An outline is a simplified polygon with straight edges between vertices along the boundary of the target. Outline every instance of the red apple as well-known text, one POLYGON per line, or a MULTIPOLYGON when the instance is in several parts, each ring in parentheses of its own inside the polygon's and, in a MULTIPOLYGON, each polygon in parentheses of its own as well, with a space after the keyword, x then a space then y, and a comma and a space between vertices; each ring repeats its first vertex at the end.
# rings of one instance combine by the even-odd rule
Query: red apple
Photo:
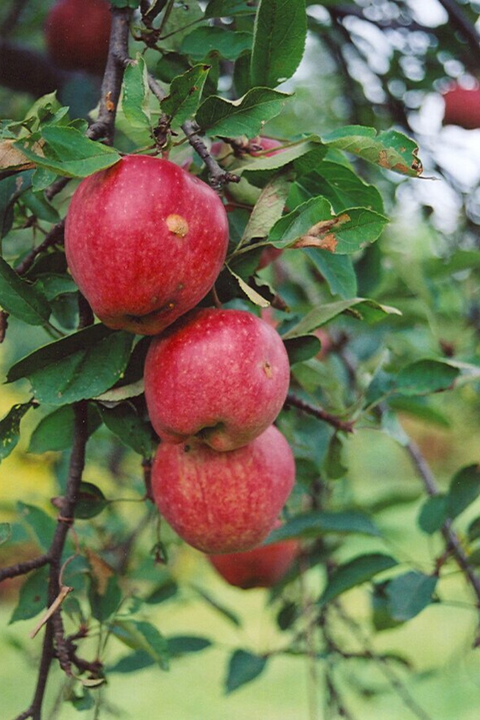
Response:
POLYGON ((443 123, 456 125, 468 129, 473 129, 480 128, 480 86, 477 85, 473 88, 468 89, 456 83, 452 83, 448 89, 443 93, 444 105, 444 114, 443 123))
POLYGON ((277 139, 262 136, 258 136, 249 141, 248 152, 253 156, 271 157, 282 152, 283 150, 282 145, 277 139), (274 150, 273 152, 265 152, 268 150, 274 150), (281 148, 275 150, 275 148, 281 148))
POLYGON ((295 467, 292 452, 286 440, 279 430, 272 426, 250 444, 229 452, 218 453, 194 437, 184 444, 161 443, 157 451, 152 468, 152 489, 155 501, 161 513, 177 534, 189 544, 208 554, 227 553, 248 550, 259 544, 270 532, 294 485, 295 467))
POLYGON ((83 70, 95 74, 103 74, 108 55, 111 22, 110 3, 106 0, 59 0, 53 6, 47 16, 45 27, 45 37, 48 50, 54 62, 58 67, 69 70, 83 70))
POLYGON ((72 276, 89 302, 95 314, 109 327, 149 335, 158 333, 198 303, 213 286, 225 259, 228 242, 228 224, 226 212, 220 199, 208 185, 168 160, 145 156, 126 156, 113 166, 88 177, 81 182, 74 194, 67 215, 65 234, 66 257, 72 276))
MULTIPOLYGON (((216 555, 209 555, 208 559, 222 577, 231 585, 245 589, 261 587, 270 588, 280 581, 291 567, 299 553, 299 543, 295 540, 284 540, 264 546, 260 546, 245 552, 216 555)), ((275 524, 276 528, 281 525, 279 521, 275 524)))
POLYGON ((224 310, 203 308, 194 310, 151 343, 145 363, 145 395, 151 423, 160 437, 169 442, 180 443, 192 436, 196 436, 217 451, 229 451, 245 445, 255 439, 275 420, 283 405, 287 394, 290 375, 288 357, 283 343, 277 331, 257 316, 245 311, 229 309, 224 310))

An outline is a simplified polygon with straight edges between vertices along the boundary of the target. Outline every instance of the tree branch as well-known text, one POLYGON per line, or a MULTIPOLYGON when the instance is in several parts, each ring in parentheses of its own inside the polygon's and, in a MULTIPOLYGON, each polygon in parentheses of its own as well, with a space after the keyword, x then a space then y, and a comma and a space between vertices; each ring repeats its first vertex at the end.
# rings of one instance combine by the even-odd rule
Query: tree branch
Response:
MULTIPOLYGON (((224 170, 212 156, 204 142, 203 138, 199 133, 201 129, 194 120, 187 120, 181 125, 182 129, 185 134, 188 141, 203 161, 208 170, 210 184, 216 191, 220 191, 226 183, 232 182, 236 183, 240 182, 240 177, 224 170)), ((148 81, 150 89, 160 103, 166 95, 156 80, 149 74, 148 81)))
POLYGON ((128 8, 120 8, 112 7, 112 22, 108 58, 102 83, 100 105, 98 117, 87 131, 87 136, 91 139, 104 139, 105 144, 112 144, 113 140, 115 120, 122 84, 125 67, 131 62, 128 53, 128 45, 130 25, 132 10, 128 8))
MULTIPOLYGON (((480 612, 480 579, 471 565, 463 548, 460 540, 457 534, 451 525, 451 521, 447 520, 442 527, 441 532, 454 558, 470 585, 476 597, 476 601, 477 607, 480 612)), ((424 484, 425 489, 429 496, 435 496, 440 494, 440 489, 432 472, 428 464, 416 443, 409 439, 406 449, 414 465, 418 475, 424 484)), ((479 624, 479 629, 476 637, 474 641, 474 647, 480 646, 480 621, 479 624)))
MULTIPOLYGON (((85 460, 85 452, 88 435, 87 430, 87 401, 79 401, 74 407, 75 418, 74 427, 74 440, 70 460, 69 475, 65 495, 62 500, 61 510, 57 520, 57 527, 48 553, 50 566, 48 593, 48 608, 54 603, 60 590, 60 581, 61 559, 69 529, 73 522, 74 511, 78 496, 85 460)), ((34 720, 41 720, 41 710, 51 663, 56 653, 54 645, 55 635, 55 628, 59 629, 59 622, 50 617, 46 624, 42 650, 42 654, 34 697, 31 706, 16 720, 23 720, 30 717, 34 720)))
POLYGON ((470 51, 475 58, 475 62, 477 69, 480 64, 480 36, 476 29, 475 25, 467 18, 464 12, 454 0, 439 0, 440 4, 444 7, 448 15, 450 24, 454 28, 459 31, 469 45, 470 51))
POLYGON ((294 394, 289 392, 286 399, 285 405, 295 407, 302 411, 315 417, 331 425, 337 429, 347 433, 354 433, 354 422, 341 420, 338 416, 333 415, 319 406, 315 406, 303 400, 294 394))
POLYGON ((50 556, 48 552, 31 560, 26 561, 0 569, 0 582, 6 579, 11 579, 18 576, 26 574, 35 569, 38 569, 44 566, 50 562, 50 556))

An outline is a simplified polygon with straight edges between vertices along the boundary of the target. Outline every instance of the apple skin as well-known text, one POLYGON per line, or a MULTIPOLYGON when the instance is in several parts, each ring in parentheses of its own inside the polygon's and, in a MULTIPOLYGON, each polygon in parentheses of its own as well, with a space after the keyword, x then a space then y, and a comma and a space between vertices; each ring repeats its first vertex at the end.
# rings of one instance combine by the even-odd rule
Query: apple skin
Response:
POLYGON ((253 156, 271 157, 282 152, 283 150, 279 141, 269 137, 259 136, 249 141, 248 152, 253 156), (265 152, 268 150, 273 150, 273 152, 265 152))
MULTIPOLYGON (((209 561, 220 575, 231 585, 245 590, 253 588, 270 588, 279 582, 290 569, 299 553, 300 547, 297 540, 284 540, 264 546, 260 546, 245 552, 208 556, 209 561)), ((282 524, 278 521, 274 527, 278 527, 282 524)))
POLYGON ((109 327, 147 335, 157 334, 200 301, 211 289, 223 265, 228 245, 228 219, 221 200, 208 185, 168 160, 145 156, 131 156, 123 157, 118 163, 83 180, 74 193, 67 215, 65 233, 66 258, 73 278, 89 302, 95 314, 109 327))
POLYGON ((60 68, 67 70, 84 70, 93 74, 102 74, 106 64, 108 53, 111 23, 110 3, 106 0, 59 0, 53 6, 47 16, 45 27, 45 38, 48 51, 54 63, 60 68))
POLYGON ((218 452, 230 451, 243 446, 255 439, 275 420, 285 401, 289 385, 290 371, 288 357, 283 343, 277 331, 257 316, 243 310, 203 308, 191 312, 151 343, 146 357, 144 377, 147 408, 152 425, 162 440, 179 444, 194 435, 218 452))
POLYGON ((285 438, 276 427, 272 426, 248 445, 230 452, 218 453, 194 437, 184 444, 160 443, 152 467, 152 490, 155 502, 161 514, 184 541, 207 554, 229 553, 248 550, 260 544, 274 527, 276 520, 292 489, 295 478, 295 466, 292 452, 285 438))
POLYGON ((451 124, 459 126, 466 129, 473 129, 480 128, 480 86, 469 89, 463 87, 456 83, 452 83, 448 89, 443 93, 444 105, 443 125, 451 124))

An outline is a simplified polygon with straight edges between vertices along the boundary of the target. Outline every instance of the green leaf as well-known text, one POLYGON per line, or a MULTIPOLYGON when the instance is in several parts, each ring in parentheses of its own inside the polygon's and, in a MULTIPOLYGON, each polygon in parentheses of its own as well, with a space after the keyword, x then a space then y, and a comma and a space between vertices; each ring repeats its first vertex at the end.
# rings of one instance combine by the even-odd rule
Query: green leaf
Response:
POLYGON ((17 274, 0 256, 0 303, 1 307, 15 317, 31 325, 43 325, 48 319, 52 310, 46 298, 39 289, 17 275, 17 274))
POLYGON ((20 434, 20 424, 21 420, 26 413, 32 406, 30 402, 18 404, 13 406, 7 414, 0 422, 0 462, 10 454, 16 446, 19 440, 20 434))
POLYGON ((17 504, 17 510, 18 514, 24 522, 31 530, 43 552, 47 552, 50 547, 56 528, 57 524, 56 520, 46 513, 45 511, 38 507, 18 501, 17 504))
POLYGON ((262 673, 266 665, 267 659, 243 650, 236 650, 232 655, 229 662, 225 689, 227 694, 252 681, 262 673))
POLYGON ((454 519, 458 516, 470 505, 475 501, 480 494, 480 468, 478 464, 474 464, 464 467, 455 474, 451 481, 446 501, 447 503, 447 514, 449 518, 454 519))
POLYGON ((149 458, 152 454, 153 448, 153 442, 152 435, 149 424, 140 417, 135 407, 131 403, 125 402, 109 409, 101 405, 98 406, 103 421, 109 430, 115 434, 126 446, 131 448, 143 457, 149 458))
MULTIPOLYGON (((74 437, 74 423, 75 419, 74 410, 72 405, 67 405, 59 408, 42 418, 34 430, 30 438, 28 452, 35 453, 43 453, 47 451, 59 451, 71 448, 74 437)), ((88 406, 87 433, 89 437, 100 426, 101 422, 98 413, 95 408, 88 406)))
POLYGON ((202 598, 205 602, 217 611, 226 619, 237 627, 241 627, 241 623, 237 615, 223 605, 221 604, 202 588, 195 586, 195 590, 202 598))
POLYGON ((340 212, 350 207, 366 207, 382 214, 384 210, 382 198, 377 188, 364 182, 352 169, 339 163, 325 160, 316 166, 314 171, 303 175, 298 178, 292 191, 289 201, 289 207, 300 204, 313 197, 322 196, 329 200, 335 212, 340 212))
POLYGON ((166 639, 161 634, 154 625, 145 621, 123 620, 116 620, 112 626, 112 632, 119 640, 132 649, 146 652, 153 660, 157 664, 164 670, 169 670, 169 659, 168 644, 166 639))
POLYGON ((129 673, 134 672, 155 665, 155 661, 150 654, 143 650, 138 650, 122 658, 114 665, 108 668, 108 672, 129 673))
POLYGON ((307 28, 307 19, 305 7, 305 0, 260 0, 257 12, 254 28, 254 39, 251 62, 251 77, 253 85, 269 87, 274 87, 292 76, 302 60, 305 47, 307 28))
POLYGON ((15 144, 22 152, 38 166, 69 177, 85 177, 93 173, 111 166, 120 160, 120 156, 115 149, 91 140, 74 127, 47 126, 42 129, 42 136, 46 143, 42 148, 43 155, 40 155, 33 149, 38 141, 34 135, 31 139, 19 140, 15 144))
POLYGON ((94 484, 87 482, 81 482, 79 488, 77 495, 77 501, 74 513, 76 519, 89 519, 96 516, 102 512, 109 503, 100 489, 94 484))
POLYGON ((251 0, 210 0, 205 11, 205 17, 208 18, 223 17, 241 15, 250 15, 255 14, 255 7, 251 2, 251 0))
POLYGON ((419 527, 424 532, 430 535, 441 529, 447 518, 447 500, 446 496, 442 494, 439 494, 426 499, 421 508, 418 520, 419 527))
POLYGON ((147 72, 144 58, 137 52, 135 62, 126 66, 123 79, 123 84, 121 100, 121 109, 129 127, 129 132, 140 133, 139 137, 142 138, 144 133, 147 138, 151 131, 151 125, 149 109, 149 94, 147 78, 147 72))
POLYGON ((362 534, 372 536, 380 536, 378 529, 369 517, 360 512, 354 511, 334 512, 318 511, 298 515, 271 532, 264 544, 271 544, 282 540, 295 538, 302 539, 307 539, 320 537, 327 533, 353 534, 362 534))
POLYGON ((109 0, 111 5, 118 8, 128 8, 135 9, 139 7, 141 0, 109 0))
POLYGON ((390 604, 390 612, 393 619, 397 621, 406 621, 411 619, 417 615, 426 607, 432 603, 432 595, 436 587, 438 579, 436 576, 429 576, 417 571, 412 571, 395 578, 388 583, 386 591, 390 604))
POLYGON ((397 561, 391 556, 380 553, 372 553, 358 556, 346 563, 338 566, 328 581, 319 602, 323 605, 352 588, 361 584, 369 580, 376 575, 397 565, 397 561))
POLYGON ((303 335, 312 332, 316 329, 324 325, 334 318, 343 313, 351 314, 348 311, 353 311, 352 315, 358 319, 374 322, 389 314, 401 315, 400 311, 395 308, 380 304, 373 300, 362 298, 352 298, 346 300, 338 301, 331 303, 327 303, 310 311, 301 321, 289 329, 283 336, 284 340, 303 335))
POLYGON ((339 295, 344 298, 353 298, 357 293, 357 279, 352 259, 350 255, 337 255, 325 250, 314 248, 307 248, 302 251, 310 260, 326 281, 333 295, 339 295))
POLYGON ((18 176, 11 176, 0 181, 0 240, 8 234, 12 226, 14 217, 14 202, 18 188, 18 176))
POLYGON ((238 30, 234 31, 214 26, 203 26, 197 28, 184 38, 180 49, 182 53, 190 56, 195 60, 201 61, 208 58, 211 54, 218 54, 224 59, 233 61, 252 47, 253 37, 251 33, 238 30))
POLYGON ((153 591, 144 601, 148 604, 158 604, 162 603, 176 595, 178 591, 178 587, 177 583, 169 578, 153 591))
POLYGON ((288 355, 290 365, 303 362, 317 355, 321 349, 321 343, 318 337, 314 335, 305 335, 285 340, 284 344, 288 355))
POLYGON ((275 174, 266 185, 262 191, 251 213, 241 240, 241 244, 247 243, 254 239, 266 238, 272 228, 282 215, 289 192, 292 176, 290 171, 284 169, 275 174))
POLYGON ((265 88, 254 88, 246 93, 243 97, 238 100, 232 101, 226 100, 218 96, 210 96, 200 106, 196 115, 196 120, 204 132, 210 135, 237 136, 245 135, 249 137, 253 137, 260 133, 264 123, 276 116, 281 112, 290 95, 265 88))
POLYGON ((394 386, 395 391, 403 395, 422 395, 451 389, 453 384, 460 373, 459 369, 445 362, 438 360, 423 359, 414 362, 406 366, 400 370, 395 379, 394 386))
POLYGON ((47 274, 41 273, 36 275, 35 288, 40 288, 42 292, 49 301, 51 301, 61 295, 75 293, 79 290, 72 277, 66 274, 53 273, 47 274))
POLYGON ((334 214, 330 204, 326 198, 318 197, 308 200, 280 219, 272 229, 269 239, 276 247, 308 248, 313 247, 339 254, 350 254, 356 252, 367 244, 377 240, 388 221, 386 217, 366 208, 349 208, 339 214, 334 214))
POLYGON ((374 627, 376 631, 388 630, 397 627, 401 624, 398 620, 393 619, 391 615, 390 602, 386 591, 388 587, 388 581, 373 585, 372 602, 372 618, 374 627))
POLYGON ((97 396, 114 385, 121 376, 127 364, 134 337, 131 333, 110 330, 101 324, 97 324, 42 347, 14 364, 7 373, 7 382, 11 382, 27 376, 31 383, 34 396, 41 402, 53 405, 62 405, 97 396))
POLYGON ((207 76, 210 69, 208 65, 200 64, 193 67, 174 79, 171 84, 169 95, 165 97, 161 104, 162 111, 171 118, 175 120, 176 124, 180 125, 196 113, 207 76))
POLYGON ((169 2, 169 8, 167 21, 163 17, 162 24, 163 29, 162 36, 162 51, 178 51, 182 44, 184 37, 190 33, 193 25, 204 18, 204 13, 197 0, 188 0, 188 2, 183 1, 177 2, 169 2))
POLYGON ((468 538, 469 542, 473 542, 476 539, 480 537, 480 517, 476 517, 470 524, 467 531, 468 538))
POLYGON ((11 527, 10 523, 6 522, 0 522, 0 545, 8 541, 11 535, 11 527))
POLYGON ((20 588, 19 599, 10 619, 9 624, 22 620, 27 620, 34 617, 47 606, 47 595, 49 572, 48 566, 43 567, 30 573, 25 581, 20 588))
POLYGON ((122 593, 115 576, 110 576, 107 581, 105 589, 104 587, 100 593, 97 583, 92 575, 88 596, 93 617, 101 623, 103 623, 116 613, 120 605, 122 598, 122 593))
POLYGON ((325 474, 329 479, 334 480, 344 477, 346 474, 348 469, 344 464, 343 456, 344 446, 339 434, 334 434, 330 441, 327 454, 324 463, 325 474))
POLYGON ((171 657, 184 655, 186 654, 200 652, 212 645, 211 641, 205 638, 196 636, 172 636, 167 638, 168 650, 171 657))
POLYGON ((402 133, 394 130, 385 131, 378 133, 374 128, 362 126, 346 126, 335 130, 323 137, 323 142, 328 145, 354 154, 369 162, 399 173, 414 177, 419 176, 423 170, 422 163, 417 157, 418 147, 415 142, 402 133))

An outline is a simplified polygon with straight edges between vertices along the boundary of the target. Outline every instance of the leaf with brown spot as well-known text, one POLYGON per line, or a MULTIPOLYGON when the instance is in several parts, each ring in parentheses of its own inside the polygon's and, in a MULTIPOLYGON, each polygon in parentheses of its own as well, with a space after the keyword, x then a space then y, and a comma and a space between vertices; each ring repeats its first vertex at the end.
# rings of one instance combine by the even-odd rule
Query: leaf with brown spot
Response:
POLYGON ((90 548, 86 548, 86 553, 92 572, 92 574, 95 579, 97 592, 101 595, 105 594, 107 587, 109 578, 114 575, 114 570, 100 556, 93 552, 90 548))
POLYGON ((292 212, 284 216, 275 224, 270 233, 269 239, 276 248, 304 248, 311 247, 339 254, 351 254, 377 239, 388 221, 386 217, 368 208, 349 208, 337 215, 333 213, 332 207, 327 199, 321 196, 312 198, 301 204, 292 212))
POLYGON ((409 176, 416 177, 422 174, 423 167, 418 155, 418 145, 406 135, 395 130, 389 130, 378 133, 374 128, 356 125, 343 127, 330 133, 321 140, 327 145, 357 155, 367 161, 396 172, 409 176))

